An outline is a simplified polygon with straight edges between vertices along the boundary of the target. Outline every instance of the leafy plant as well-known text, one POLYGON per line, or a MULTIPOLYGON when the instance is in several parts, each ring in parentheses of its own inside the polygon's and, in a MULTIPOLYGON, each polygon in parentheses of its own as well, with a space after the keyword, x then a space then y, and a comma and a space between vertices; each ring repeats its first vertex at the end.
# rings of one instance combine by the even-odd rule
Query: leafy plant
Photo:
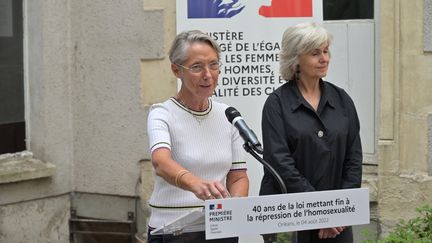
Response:
POLYGON ((291 237, 292 233, 288 232, 284 233, 278 233, 277 236, 277 243, 291 243, 291 237))
MULTIPOLYGON (((407 221, 401 219, 393 230, 387 237, 377 242, 381 243, 408 243, 406 242, 415 243, 432 243, 432 207, 426 205, 416 209, 420 216, 414 218, 407 221)), ((374 241, 368 240, 363 243, 371 243, 374 241)))

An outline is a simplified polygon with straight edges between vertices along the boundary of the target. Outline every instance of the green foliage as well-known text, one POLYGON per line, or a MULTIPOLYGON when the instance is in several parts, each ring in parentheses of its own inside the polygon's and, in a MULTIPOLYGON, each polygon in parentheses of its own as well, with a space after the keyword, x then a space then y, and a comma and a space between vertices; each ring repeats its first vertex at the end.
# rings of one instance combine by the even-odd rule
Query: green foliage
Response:
MULTIPOLYGON (((406 242, 415 243, 432 243, 432 207, 425 205, 415 210, 421 215, 417 217, 406 221, 402 219, 388 236, 382 240, 377 241, 380 243, 408 243, 406 242)), ((363 243, 372 243, 373 241, 369 240, 363 243)))
MULTIPOLYGON (((360 232, 361 235, 366 238, 375 238, 370 233, 368 229, 362 229, 360 232)), ((375 241, 373 240, 367 240, 363 241, 363 243, 375 243, 375 241)))
POLYGON ((291 243, 291 237, 292 233, 288 232, 284 233, 278 233, 277 236, 277 243, 291 243))
POLYGON ((278 233, 263 235, 264 237, 264 242, 269 243, 291 243, 291 237, 292 233, 290 232, 286 232, 282 233, 278 233))

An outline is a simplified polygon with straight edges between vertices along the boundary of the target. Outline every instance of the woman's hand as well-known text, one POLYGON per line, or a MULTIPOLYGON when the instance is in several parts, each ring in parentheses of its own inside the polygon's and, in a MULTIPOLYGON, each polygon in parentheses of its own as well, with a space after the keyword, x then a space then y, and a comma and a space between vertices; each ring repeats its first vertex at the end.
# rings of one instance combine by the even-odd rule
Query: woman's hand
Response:
MULTIPOLYGON (((172 185, 194 193, 196 197, 202 200, 225 198, 230 197, 230 193, 228 191, 219 181, 205 180, 195 175, 181 166, 175 161, 172 159, 170 150, 166 148, 159 148, 152 153, 152 161, 156 174, 164 179, 172 185)), ((247 195, 248 187, 246 172, 240 172, 234 173, 230 172, 227 176, 227 186, 235 195, 243 196, 247 195)))
POLYGON ((340 234, 345 228, 346 227, 333 227, 335 228, 330 228, 320 229, 319 234, 318 232, 318 237, 321 239, 334 238, 340 234))
POLYGON ((225 187, 218 181, 204 180, 190 173, 183 176, 180 184, 182 185, 181 187, 194 193, 196 197, 202 200, 215 199, 225 198, 230 197, 230 195, 225 187))

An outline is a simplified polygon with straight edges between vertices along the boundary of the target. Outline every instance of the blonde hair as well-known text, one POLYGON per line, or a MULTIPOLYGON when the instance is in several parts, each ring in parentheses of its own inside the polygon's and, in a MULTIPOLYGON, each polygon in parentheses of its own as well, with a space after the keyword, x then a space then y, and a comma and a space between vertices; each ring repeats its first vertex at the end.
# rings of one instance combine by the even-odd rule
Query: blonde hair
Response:
POLYGON ((327 43, 329 46, 332 40, 332 36, 325 28, 320 25, 316 23, 302 23, 292 26, 288 27, 285 31, 283 35, 281 43, 280 62, 280 73, 283 79, 289 81, 287 80, 293 79, 297 68, 299 55, 309 53, 314 50, 327 43))
POLYGON ((213 38, 206 34, 198 30, 188 30, 190 31, 185 31, 178 34, 173 42, 169 52, 169 58, 172 64, 173 63, 182 65, 188 58, 187 53, 188 49, 191 44, 199 42, 200 43, 206 43, 216 51, 218 59, 220 58, 220 53, 221 51, 219 46, 213 38))

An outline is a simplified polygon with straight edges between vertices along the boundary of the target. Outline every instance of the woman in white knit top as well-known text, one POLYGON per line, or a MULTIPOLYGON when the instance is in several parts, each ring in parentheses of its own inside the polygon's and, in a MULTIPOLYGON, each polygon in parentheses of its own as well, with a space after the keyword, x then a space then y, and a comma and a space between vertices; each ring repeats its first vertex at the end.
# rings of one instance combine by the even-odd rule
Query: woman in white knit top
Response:
MULTIPOLYGON (((203 207, 205 199, 224 198, 238 196, 247 196, 249 184, 242 146, 242 140, 237 130, 226 120, 224 112, 228 105, 215 102, 210 99, 216 87, 221 65, 219 60, 220 49, 216 42, 209 36, 199 31, 188 31, 178 34, 169 52, 172 73, 183 82, 177 95, 160 104, 156 104, 151 107, 148 119, 148 132, 152 161, 156 174, 154 190, 149 202, 152 211, 149 223, 149 232, 196 208, 203 207)), ((177 237, 171 236, 162 236, 148 234, 148 243, 165 242, 171 237, 176 242, 205 242, 204 232, 198 233, 187 233, 177 237)), ((237 242, 237 238, 230 239, 212 240, 207 242, 237 242)))

